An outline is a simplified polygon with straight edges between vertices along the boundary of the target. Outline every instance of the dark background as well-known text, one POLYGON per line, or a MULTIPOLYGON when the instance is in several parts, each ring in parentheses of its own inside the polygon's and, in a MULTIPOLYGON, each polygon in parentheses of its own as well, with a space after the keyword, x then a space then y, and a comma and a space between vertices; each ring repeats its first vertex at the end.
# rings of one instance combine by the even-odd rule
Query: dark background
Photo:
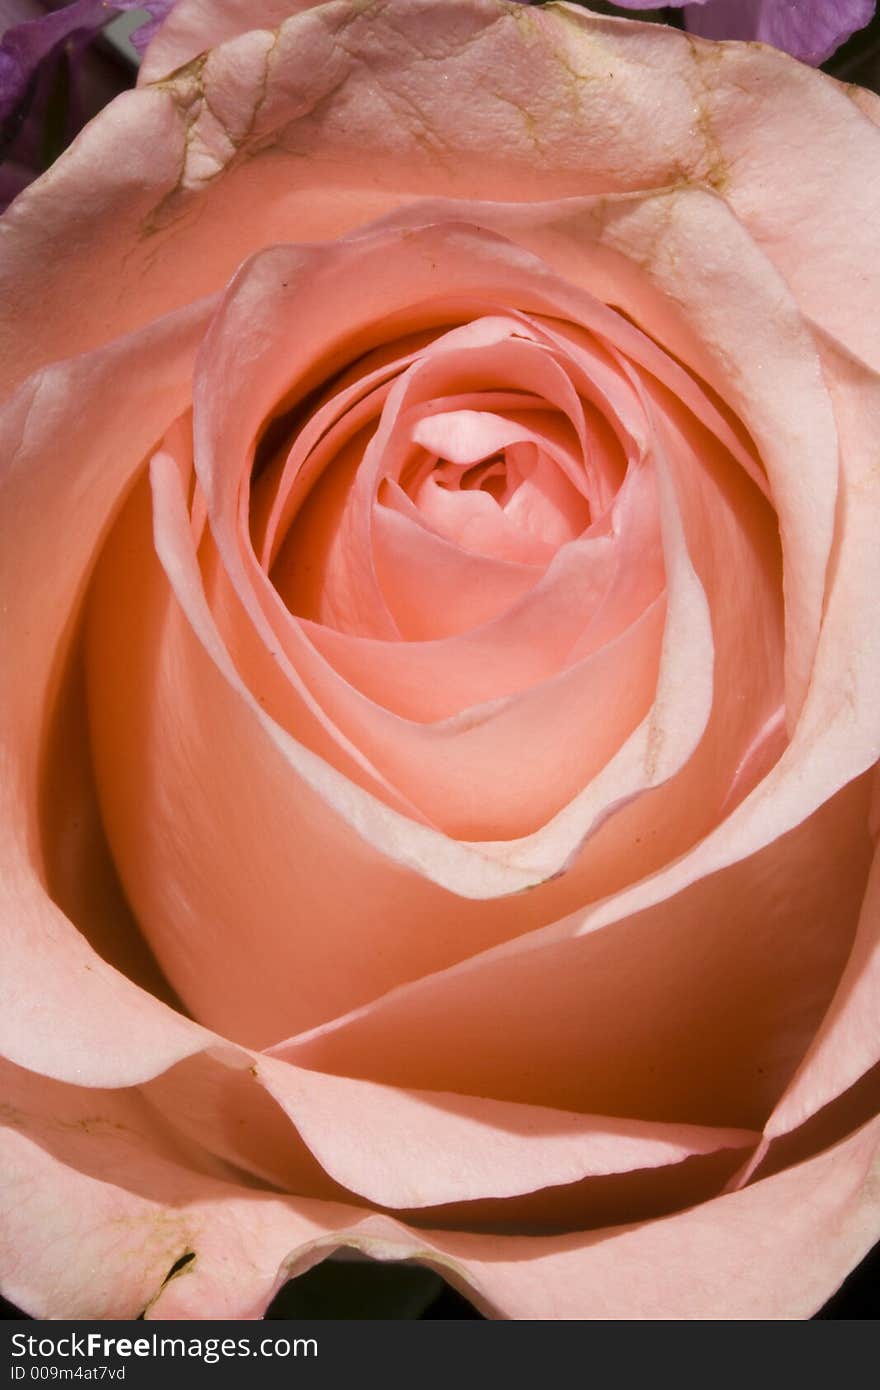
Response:
MULTIPOLYGON (((480 1319, 480 1315, 465 1299, 430 1270, 403 1265, 327 1261, 285 1286, 267 1310, 267 1320, 294 1318, 333 1319, 480 1319)), ((849 1277, 827 1304, 815 1316, 817 1320, 875 1320, 880 1318, 880 1244, 849 1277)), ((28 1315, 0 1298, 0 1319, 24 1318, 28 1315)), ((716 1320, 724 1320, 724 1308, 719 1306, 716 1320)))

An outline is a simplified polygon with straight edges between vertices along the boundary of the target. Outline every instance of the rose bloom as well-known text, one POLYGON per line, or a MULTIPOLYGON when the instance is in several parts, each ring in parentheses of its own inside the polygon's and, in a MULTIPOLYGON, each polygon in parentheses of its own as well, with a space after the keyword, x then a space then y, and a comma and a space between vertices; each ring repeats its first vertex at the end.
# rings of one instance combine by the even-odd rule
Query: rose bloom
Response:
POLYGON ((880 716, 880 398, 876 102, 767 48, 705 42, 664 27, 492 0, 180 1, 148 50, 139 88, 116 99, 8 210, 2 224, 3 700, 3 1290, 40 1318, 259 1318, 283 1282, 339 1250, 432 1266, 490 1316, 517 1319, 802 1318, 813 1314, 876 1239, 880 883, 874 857, 880 716))

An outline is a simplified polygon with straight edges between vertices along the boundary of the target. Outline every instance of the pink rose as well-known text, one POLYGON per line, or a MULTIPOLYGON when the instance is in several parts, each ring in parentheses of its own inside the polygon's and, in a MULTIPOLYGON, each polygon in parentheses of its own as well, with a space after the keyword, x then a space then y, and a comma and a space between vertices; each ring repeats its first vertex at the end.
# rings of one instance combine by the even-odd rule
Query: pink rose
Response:
POLYGON ((7 212, 2 225, 3 515, 3 845, 4 1293, 39 1317, 258 1317, 282 1283, 341 1247, 432 1265, 490 1315, 511 1318, 800 1318, 818 1308, 877 1237, 878 883, 871 812, 880 740, 880 399, 877 279, 880 138, 874 101, 767 49, 712 45, 660 26, 486 0, 387 0, 381 5, 181 0, 149 49, 139 90, 120 96, 7 212))

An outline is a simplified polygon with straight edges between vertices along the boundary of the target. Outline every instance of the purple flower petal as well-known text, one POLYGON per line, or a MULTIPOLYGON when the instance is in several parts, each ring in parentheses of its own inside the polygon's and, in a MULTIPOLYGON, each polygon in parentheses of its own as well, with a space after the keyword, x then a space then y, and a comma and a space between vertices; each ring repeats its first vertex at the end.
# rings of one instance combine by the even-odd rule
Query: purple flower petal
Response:
POLYGON ((134 9, 145 9, 149 11, 151 18, 134 30, 130 36, 131 41, 139 54, 143 55, 146 48, 163 21, 175 4, 176 0, 140 0, 117 0, 116 8, 120 11, 134 9))
POLYGON ((66 4, 51 0, 0 0, 0 179, 0 210, 45 168, 93 114, 133 81, 134 73, 120 60, 95 50, 91 42, 109 22, 125 11, 146 9, 151 17, 130 36, 137 47, 142 51, 176 0, 75 0, 66 4))
MULTIPOLYGON (((786 51, 806 62, 817 65, 823 62, 851 35, 870 21, 875 11, 875 0, 709 0, 705 2, 684 5, 685 22, 689 31, 714 39, 756 39, 786 51)), ((620 0, 629 6, 633 0, 620 0)))
POLYGON ((95 35, 118 14, 131 9, 148 9, 152 20, 133 36, 136 46, 144 46, 155 29, 173 5, 174 0, 78 0, 46 13, 40 13, 38 7, 15 0, 14 4, 4 4, 4 13, 17 21, 7 28, 0 39, 0 123, 9 120, 23 100, 40 65, 66 42, 75 37, 81 42, 95 35))

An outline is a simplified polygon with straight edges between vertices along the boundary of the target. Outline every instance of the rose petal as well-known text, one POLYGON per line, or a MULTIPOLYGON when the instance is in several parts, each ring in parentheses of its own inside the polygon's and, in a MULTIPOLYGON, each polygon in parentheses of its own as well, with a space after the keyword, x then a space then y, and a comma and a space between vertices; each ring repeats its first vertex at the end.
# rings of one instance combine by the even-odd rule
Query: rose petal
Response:
MULTIPOLYGON (((273 1049, 277 1055, 302 1065, 402 1086, 459 1091, 555 1105, 565 1109, 760 1127, 791 1078, 827 1009, 851 948, 874 848, 864 828, 870 787, 863 778, 771 846, 719 873, 701 876, 677 896, 657 900, 658 875, 598 905, 397 990, 352 1014, 273 1049), (742 903, 750 903, 750 930, 743 932, 742 903)), ((700 855, 697 849, 682 860, 682 870, 700 855)))
POLYGON ((39 184, 20 196, 5 227, 1 343, 14 326, 14 353, 3 353, 7 381, 19 380, 37 365, 101 342, 109 325, 118 333, 222 284, 247 253, 272 241, 333 236, 421 193, 506 200, 551 198, 702 181, 720 192, 788 280, 804 309, 869 361, 878 361, 871 282, 858 297, 837 292, 855 264, 872 265, 880 185, 856 173, 876 162, 878 132, 834 80, 824 81, 776 51, 732 45, 715 49, 664 26, 623 25, 574 7, 510 10, 490 0, 464 0, 453 8, 430 0, 412 0, 388 16, 357 14, 348 4, 310 9, 286 21, 274 42, 266 32, 242 35, 166 85, 126 94, 101 114, 39 184), (56 314, 71 278, 83 288, 74 322, 56 314), (406 106, 415 82, 422 118, 388 119, 388 103, 406 106), (426 50, 443 66, 444 81, 424 90, 423 67, 426 50), (537 144, 522 110, 549 113, 537 144), (822 159, 802 139, 804 128, 822 130, 822 159), (25 312, 31 329, 25 351, 16 330, 25 312), (363 148, 372 149, 369 188, 364 181, 363 148), (483 79, 487 69, 502 75, 490 92, 483 79), (130 290, 121 306, 115 288, 123 279, 130 290), (499 157, 485 165, 487 137, 499 157), (742 90, 760 91, 760 100, 743 102, 742 90))
POLYGON ((375 992, 404 975, 420 974, 437 950, 464 953, 473 941, 500 930, 507 915, 492 911, 485 917, 412 872, 379 853, 353 827, 369 832, 363 813, 390 846, 389 831, 405 857, 427 831, 373 801, 282 732, 242 686, 212 627, 195 570, 181 498, 178 537, 171 531, 173 497, 158 496, 163 554, 189 612, 189 621, 172 606, 160 572, 156 597, 165 613, 163 645, 148 643, 144 651, 102 643, 105 662, 113 658, 115 672, 95 684, 93 738, 96 769, 116 857, 130 896, 171 974, 178 974, 186 959, 186 923, 195 913, 204 957, 181 990, 198 1014, 232 1034, 263 1042, 278 1038, 296 1000, 336 1013, 352 987, 375 992), (362 902, 374 904, 371 953, 362 951, 362 902), (293 982, 306 970, 311 984, 305 994, 289 982, 280 961, 292 950, 293 982), (191 777, 193 765, 205 762, 199 781, 212 810, 207 818, 191 777), (446 921, 442 935, 410 930, 413 920, 446 921), (136 730, 143 718, 151 725, 149 769, 143 762, 144 742, 136 730), (291 916, 306 923, 322 921, 323 932, 290 933, 291 916), (241 800, 241 786, 250 787, 258 802, 248 811, 241 800), (182 894, 165 898, 165 887, 179 879, 182 894), (204 855, 209 874, 193 873, 193 864, 204 855), (231 970, 239 984, 233 995, 225 985, 231 970), (213 755, 219 737, 227 751, 222 761, 213 755), (157 939, 166 930, 169 960, 157 939), (286 849, 292 841, 302 848, 294 857, 286 849), (146 792, 152 807, 143 819, 146 792), (273 950, 282 953, 270 969, 273 950), (273 922, 278 935, 265 936, 273 922), (166 818, 174 807, 174 827, 166 818))
POLYGON ((110 517, 168 417, 178 412, 186 401, 194 354, 211 306, 198 303, 130 338, 117 341, 99 352, 48 368, 26 383, 0 412, 4 467, 2 505, 8 521, 0 586, 3 604, 16 613, 16 623, 3 625, 3 668, 16 674, 5 694, 2 734, 6 772, 2 781, 2 824, 6 847, 2 899, 4 965, 0 1036, 3 1054, 23 1065, 100 1084, 121 1084, 172 1063, 200 1045, 201 1031, 124 979, 99 958, 47 895, 42 875, 40 836, 43 720, 52 705, 96 549, 110 517), (125 399, 131 408, 107 420, 106 399, 125 399), (131 1049, 119 1050, 119 1037, 129 1038, 131 1049))
POLYGON ((381 1205, 413 1208, 487 1197, 501 1198, 577 1181, 581 1178, 677 1163, 691 1155, 748 1146, 756 1137, 747 1130, 706 1129, 687 1125, 662 1125, 488 1100, 482 1097, 397 1089, 325 1074, 311 1074, 267 1057, 256 1068, 265 1086, 285 1110, 328 1174, 381 1205))
MULTIPOLYGON (((539 254, 569 282, 618 305, 709 383, 740 417, 757 443, 782 534, 786 607, 787 688, 790 718, 795 716, 810 674, 824 600, 826 568, 833 535, 838 468, 836 428, 815 342, 787 286, 720 199, 702 189, 686 188, 630 197, 572 200, 557 205, 493 208, 473 203, 459 206, 459 216, 472 215, 539 254), (746 304, 741 291, 744 274, 751 290, 746 304), (801 462, 796 471, 789 464, 794 451, 801 462), (697 257, 701 275, 689 273, 697 257), (652 249, 663 244, 663 256, 652 249)), ((617 345, 661 379, 715 433, 720 429, 702 403, 694 383, 673 374, 672 365, 650 357, 638 340, 617 345)), ((407 225, 414 215, 409 209, 386 220, 390 227, 407 225)), ((751 476, 753 468, 741 448, 734 454, 751 476)))
MULTIPOLYGON (((572 306, 622 344, 640 340, 624 321, 587 296, 578 296, 517 249, 468 227, 409 227, 405 240, 393 229, 395 280, 367 274, 372 257, 389 258, 384 252, 386 231, 381 226, 329 251, 277 250, 255 259, 234 286, 209 338, 198 416, 197 464, 209 502, 223 567, 263 644, 269 644, 291 680, 307 679, 318 704, 408 800, 444 828, 472 836, 480 830, 462 819, 451 822, 439 788, 428 778, 412 732, 351 698, 352 693, 316 664, 295 623, 274 627, 269 615, 283 611, 241 541, 240 475, 222 464, 231 456, 246 459, 256 423, 314 356, 332 351, 324 308, 330 295, 352 299, 346 288, 353 277, 370 286, 368 295, 361 289, 357 326, 349 320, 349 331, 361 336, 372 319, 396 311, 395 296, 411 277, 420 278, 425 256, 444 282, 444 303, 467 292, 470 276, 478 276, 483 294, 511 295, 526 308, 572 306), (296 285, 300 323, 315 323, 304 345, 280 354, 271 347, 284 323, 284 300, 276 294, 282 284, 296 285), (254 345, 246 370, 239 356, 242 340, 254 345), (437 799, 429 807, 423 797, 433 789, 437 799), (277 654, 279 638, 286 662, 277 654)), ((683 715, 675 731, 669 730, 662 758, 648 757, 642 746, 649 734, 646 724, 624 755, 625 773, 617 763, 607 765, 595 787, 581 794, 535 846, 523 845, 533 864, 550 861, 544 877, 558 871, 595 822, 612 791, 616 803, 644 789, 645 781, 664 780, 684 762, 682 746, 691 751, 708 714, 708 687, 692 670, 687 697, 701 708, 701 716, 683 715)), ((348 590, 370 609, 367 549, 356 507, 367 505, 373 483, 358 469, 350 511, 353 518, 339 557, 358 556, 348 578, 348 590)), ((529 784, 534 826, 587 780, 591 750, 585 748, 575 785, 550 787, 537 811, 529 784)), ((707 642, 679 643, 670 627, 666 641, 671 660, 695 661, 707 642)), ((632 706, 620 709, 621 724, 606 731, 605 758, 635 714, 632 706)), ((488 828, 493 839, 517 833, 515 821, 488 828)), ((705 601, 695 598, 689 622, 705 621, 705 601)), ((379 433, 371 444, 376 459, 383 457, 386 438, 379 433)), ((460 774, 472 784, 473 753, 460 774)), ((260 653, 252 643, 248 653, 252 671, 260 653)), ((576 698, 576 689, 559 687, 563 698, 576 698)), ((479 710, 474 745, 486 720, 479 710)), ((508 798, 506 809, 516 815, 517 807, 508 798)), ((644 694, 633 681, 634 697, 644 694)))
MULTIPOLYGON (((260 1193, 198 1170, 191 1148, 173 1138, 135 1093, 60 1086, 35 1075, 4 1068, 4 1090, 8 1103, 0 1136, 3 1201, 7 1215, 0 1259, 0 1278, 6 1295, 34 1317, 135 1319, 173 1285, 164 1283, 177 1261, 192 1252, 195 1262, 180 1273, 180 1280, 198 1278, 192 1308, 175 1316, 261 1317, 284 1262, 291 1251, 341 1225, 355 1223, 365 1215, 354 1208, 260 1193)), ((177 1290, 174 1304, 187 1303, 186 1291, 177 1290)))
MULTIPOLYGON (((291 1031, 292 1008, 318 1009, 326 1016, 348 1006, 352 987, 364 998, 421 969, 432 959, 472 949, 476 940, 508 929, 511 912, 502 905, 479 914, 458 900, 452 912, 443 893, 369 848, 336 817, 351 814, 358 791, 284 736, 249 698, 248 704, 211 665, 181 619, 168 609, 161 645, 148 640, 141 656, 130 638, 126 648, 106 625, 93 636, 93 743, 98 781, 116 859, 128 893, 167 972, 199 1015, 236 1035, 270 1042, 291 1031), (375 904, 373 930, 385 939, 385 948, 365 956, 355 943, 361 932, 359 906, 366 899, 375 904), (245 760, 245 780, 264 808, 246 813, 232 773, 239 755, 245 760), (322 920, 323 932, 289 935, 291 903, 303 920, 322 920), (299 978, 309 956, 310 990, 304 994, 288 985, 282 961, 291 953, 292 979, 299 978), (184 927, 192 913, 199 920, 200 966, 191 974, 193 941, 184 927), (332 791, 338 810, 313 799, 303 775, 332 791), (408 930, 414 914, 445 925, 440 933, 408 930), (214 981, 217 970, 226 978, 234 962, 239 986, 233 996, 214 981), (150 725, 150 768, 141 766, 145 742, 137 730, 144 718, 150 725), (285 849, 293 835, 314 846, 308 855, 290 856, 285 849), (264 933, 272 920, 279 925, 274 962, 264 933), (315 875, 315 855, 336 866, 331 873, 315 875), (219 762, 212 754, 221 729, 227 756, 219 762), (191 769, 205 759, 198 796, 191 769), (173 689, 173 719, 150 711, 167 711, 173 689), (193 869, 197 862, 214 865, 206 875, 193 869), (175 825, 166 829, 166 814, 174 806, 175 825), (209 787, 210 818, 200 800, 209 787), (207 925, 213 922, 220 935, 215 946, 207 925), (226 1000, 222 1021, 214 1007, 226 1000), (96 679, 98 654, 105 674, 96 679), (222 841, 223 853, 215 852, 215 835, 222 841), (353 933, 349 950, 341 942, 353 933)), ((410 853, 401 837, 417 847, 421 827, 397 817, 400 853, 410 853)), ((377 831, 396 822, 392 811, 362 801, 377 831)), ((205 617, 196 617, 196 591, 189 582, 177 590, 204 632, 205 617)), ((449 852, 465 856, 491 876, 492 868, 482 857, 450 841, 449 852)), ((166 563, 171 561, 169 521, 159 514, 166 563)), ((185 557, 182 549, 173 556, 174 574, 185 557)), ((106 590, 108 604, 119 587, 114 580, 106 590)))
MULTIPOLYGON (((196 1143, 266 1181, 305 1195, 349 1202, 354 1191, 394 1209, 459 1205, 463 1221, 474 1223, 472 1203, 489 1201, 507 1222, 526 1219, 535 1202, 514 1200, 521 1195, 545 1191, 544 1207, 554 1204, 558 1218, 579 1225, 588 1209, 597 1210, 585 1188, 587 1176, 655 1172, 661 1191, 666 1180, 659 1170, 683 1167, 677 1178, 669 1174, 682 1201, 688 1201, 703 1168, 696 1159, 754 1147, 758 1137, 754 1132, 644 1123, 601 1116, 581 1116, 540 1107, 498 1104, 477 1097, 399 1090, 306 1071, 268 1059, 214 1051, 186 1061, 148 1084, 142 1091, 174 1127, 196 1143), (546 1188, 561 1188, 547 1201, 546 1188)), ((602 1199, 612 1195, 601 1182, 596 1194, 600 1221, 602 1199)), ((442 1224, 446 1214, 432 1210, 432 1225, 442 1224)), ((648 1200, 659 1198, 648 1178, 648 1200)))
MULTIPOLYGON (((487 624, 474 626, 447 641, 393 643, 354 638, 311 623, 303 625, 313 645, 329 660, 336 671, 373 700, 408 718, 427 721, 447 718, 472 705, 524 689, 551 676, 610 641, 617 632, 626 629, 662 591, 664 579, 656 515, 656 494, 649 471, 634 472, 623 488, 615 512, 615 537, 594 537, 565 546, 525 596, 487 624)), ((436 607, 442 598, 434 593, 431 602, 436 607)))
MULTIPOLYGON (((788 1047, 780 1055, 781 1067, 761 1102, 774 1101, 800 1059, 829 1001, 848 951, 848 942, 861 904, 871 845, 866 840, 866 804, 857 785, 804 821, 798 831, 780 835, 780 826, 800 819, 819 785, 828 788, 831 768, 834 778, 853 777, 878 758, 876 720, 872 717, 879 697, 880 653, 871 597, 880 588, 872 518, 876 513, 877 470, 863 450, 843 449, 841 487, 842 528, 816 665, 816 674, 791 747, 755 793, 727 818, 722 832, 711 835, 679 863, 615 898, 613 902, 577 916, 569 924, 589 931, 646 911, 645 923, 670 921, 669 913, 685 914, 679 919, 686 931, 687 913, 694 910, 696 920, 704 910, 727 912, 726 903, 736 903, 735 957, 752 989, 767 981, 767 998, 774 1003, 768 1016, 770 1031, 760 1045, 760 1055, 767 1056, 767 1042, 776 1030, 788 1047), (792 955, 775 944, 759 960, 747 960, 744 944, 757 945, 751 934, 742 939, 738 902, 760 902, 760 893, 770 891, 777 873, 788 885, 784 903, 767 902, 753 920, 765 920, 768 929, 789 934, 797 965, 806 971, 802 987, 792 988, 788 965, 792 955), (785 998, 808 1010, 794 1029, 774 1011, 785 998), (804 924, 811 916, 816 953, 810 961, 805 953, 804 924), (767 842, 768 848, 736 866, 746 845, 767 842), (840 669, 848 669, 847 699, 840 699, 840 669), (790 884, 806 892, 803 905, 796 910, 790 884), (785 970, 777 988, 766 965, 785 970), (853 895, 841 911, 840 883, 853 895), (828 934, 831 921, 842 931, 835 942, 828 934), (846 875, 840 873, 844 859, 853 864, 846 875), (682 902, 666 896, 684 890, 682 902), (733 865, 713 884, 713 875, 733 865)), ((420 1068, 416 1074, 396 1073, 400 1058, 370 1074, 406 1084, 454 1085, 451 1075, 420 1068)), ((463 1040, 462 999, 437 996, 439 1013, 456 1019, 455 1047, 466 1047, 471 1060, 485 1057, 478 1045, 463 1040)), ((381 1058, 381 1012, 398 1008, 398 999, 391 997, 378 1013, 374 1037, 358 1036, 351 1056, 381 1058)), ((344 1069, 347 1044, 336 1053, 316 1039, 316 1049, 299 1053, 310 1065, 344 1069)), ((411 995, 422 1030, 434 985, 400 991, 400 1005, 405 1012, 411 995)), ((559 1017, 559 985, 571 973, 553 970, 553 1004, 538 1006, 542 1017, 559 1017)), ((480 1016, 483 1021, 489 999, 510 999, 509 986, 480 987, 480 1016)), ((732 977, 725 964, 716 978, 730 1003, 732 977)), ((846 368, 856 379, 866 369, 838 354, 838 372, 846 368)), ((535 999, 535 959, 528 961, 528 998, 535 999)), ((505 1026, 506 1055, 520 1031, 505 1026)), ((849 428, 844 396, 837 399, 842 424, 849 428)), ((662 929, 654 941, 663 941, 663 960, 672 961, 662 929)), ((755 1076, 745 1073, 742 1079, 755 1095, 755 1076)), ((709 998, 704 982, 689 997, 709 998)), ((748 1020, 752 1048, 759 1033, 748 1020)), ((712 1018, 712 1036, 720 1037, 715 1014, 712 1018)), ((547 1076, 561 1076, 556 1060, 547 1076)), ((701 1059, 702 1047, 683 1052, 701 1059)), ((616 1017, 639 1017, 617 1008, 616 1017)), ((684 958, 694 963, 691 941, 684 958)), ((639 952, 639 970, 644 970, 644 951, 639 952)), ((681 1076, 679 1061, 669 1076, 681 1076)), ((583 1017, 582 999, 578 998, 578 1016, 583 1017)), ((370 1013, 364 1013, 364 1026, 370 1026, 370 1013)), ((534 1066, 534 1046, 527 1061, 534 1066)), ((473 1065, 467 1067, 472 1087, 473 1065)))
POLYGON ((258 1193, 183 1168, 174 1147, 144 1146, 128 1114, 87 1092, 64 1090, 65 1124, 56 1120, 57 1089, 28 1077, 25 1112, 4 1133, 3 1179, 14 1200, 6 1204, 12 1222, 0 1272, 9 1295, 36 1316, 133 1317, 148 1304, 147 1318, 258 1318, 286 1277, 303 1272, 336 1248, 354 1248, 377 1259, 414 1259, 435 1269, 491 1315, 511 1318, 656 1317, 808 1317, 869 1247, 877 1224, 876 1185, 869 1180, 880 1128, 877 1121, 811 1161, 716 1201, 658 1221, 583 1235, 525 1238, 416 1232, 385 1216, 367 1216, 355 1207, 258 1193), (195 1258, 163 1287, 162 1281, 178 1259, 191 1251, 195 1258), (86 1288, 80 1275, 85 1250, 94 1273, 86 1288), (712 1271, 712 1278, 693 1279, 693 1268, 712 1271), (656 1269, 665 1269, 662 1291, 657 1284, 656 1269), (93 1121, 88 1134, 80 1121, 93 1121))
MULTIPOLYGON (((739 1192, 660 1220, 606 1232, 552 1239, 432 1235, 426 1243, 460 1267, 440 1271, 458 1287, 462 1264, 468 1273, 465 1288, 484 1311, 507 1318, 562 1319, 678 1320, 773 1320, 809 1318, 871 1247, 876 1235, 878 1211, 876 1171, 880 1124, 876 1120, 818 1157, 739 1192)), ((399 1258, 408 1245, 388 1230, 361 1232, 357 1247, 376 1258, 399 1258)))
POLYGON ((169 14, 144 55, 138 75, 138 86, 151 83, 191 61, 207 50, 252 29, 275 29, 291 16, 305 9, 313 8, 321 0, 249 0, 247 11, 243 10, 239 0, 174 0, 169 14))
MULTIPOLYGON (((880 1003, 880 961, 877 950, 880 910, 878 902, 877 857, 866 891, 852 953, 827 1013, 797 1073, 766 1126, 767 1137, 776 1138, 804 1122, 870 1071, 880 1058, 880 1040, 876 1026, 880 1003)), ((880 377, 869 372, 833 342, 822 339, 823 363, 832 393, 844 457, 859 452, 861 439, 875 437, 880 424, 880 377)), ((838 543, 841 555, 859 543, 869 552, 873 530, 869 488, 877 488, 874 480, 866 487, 856 485, 847 496, 838 543)), ((875 578, 866 573, 862 592, 866 606, 866 629, 872 625, 870 598, 875 578)), ((876 785, 872 830, 877 833, 876 785)), ((867 629, 856 640, 873 640, 867 629)))
MULTIPOLYGON (((470 627, 492 621, 532 590, 541 577, 542 567, 471 554, 425 528, 414 508, 410 511, 397 510, 392 504, 377 508, 372 520, 374 553, 378 580, 392 607, 401 635, 409 641, 431 641, 453 636, 470 627), (438 602, 438 586, 442 589, 443 602, 438 602)), ((406 500, 401 493, 397 501, 406 508, 406 500)))

